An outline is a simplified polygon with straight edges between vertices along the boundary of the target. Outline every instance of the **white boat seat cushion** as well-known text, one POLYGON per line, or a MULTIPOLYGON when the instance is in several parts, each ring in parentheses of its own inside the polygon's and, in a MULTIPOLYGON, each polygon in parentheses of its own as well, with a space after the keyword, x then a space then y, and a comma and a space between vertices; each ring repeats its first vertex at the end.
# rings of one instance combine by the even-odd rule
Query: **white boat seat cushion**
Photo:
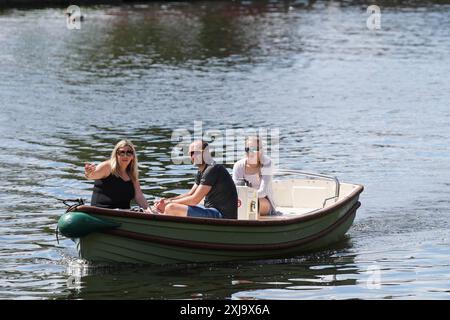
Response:
POLYGON ((292 190, 292 207, 308 207, 313 208, 322 207, 324 199, 328 198, 330 193, 328 188, 323 187, 319 186, 294 186, 292 190))
POLYGON ((318 208, 304 208, 298 207, 277 207, 277 210, 283 213, 283 215, 303 215, 310 212, 317 210, 318 208))

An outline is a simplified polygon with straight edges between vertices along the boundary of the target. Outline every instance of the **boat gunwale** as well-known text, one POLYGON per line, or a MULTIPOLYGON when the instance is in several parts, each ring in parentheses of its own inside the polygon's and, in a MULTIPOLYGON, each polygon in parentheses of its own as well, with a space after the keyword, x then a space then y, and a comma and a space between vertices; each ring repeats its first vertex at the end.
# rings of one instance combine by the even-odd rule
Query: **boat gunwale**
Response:
POLYGON ((352 215, 356 214, 357 209, 362 205, 358 200, 346 213, 323 230, 303 238, 290 241, 272 244, 241 244, 213 243, 175 239, 157 236, 153 236, 117 229, 103 231, 102 233, 115 236, 136 240, 155 243, 163 245, 195 249, 212 250, 235 251, 255 251, 278 250, 287 250, 300 245, 305 245, 330 234, 349 219, 352 215))
POLYGON ((308 214, 297 217, 277 219, 255 220, 220 219, 191 217, 184 217, 167 215, 136 212, 129 210, 122 210, 102 208, 86 205, 82 205, 75 207, 69 211, 76 211, 99 215, 112 217, 131 218, 149 220, 155 220, 163 222, 171 222, 207 225, 227 225, 234 226, 238 225, 247 226, 268 226, 294 224, 322 218, 323 217, 330 214, 343 207, 353 200, 363 192, 364 188, 362 185, 354 184, 357 188, 344 199, 333 204, 328 207, 315 210, 308 214))

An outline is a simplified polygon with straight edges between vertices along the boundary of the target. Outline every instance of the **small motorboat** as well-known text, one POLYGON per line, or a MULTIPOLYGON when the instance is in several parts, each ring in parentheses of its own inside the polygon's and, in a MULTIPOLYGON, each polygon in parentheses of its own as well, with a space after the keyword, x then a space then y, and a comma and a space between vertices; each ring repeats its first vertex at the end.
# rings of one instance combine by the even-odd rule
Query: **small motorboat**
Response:
POLYGON ((85 205, 72 207, 59 219, 58 228, 62 234, 75 240, 80 257, 93 262, 110 262, 148 264, 168 264, 270 259, 291 257, 307 252, 324 248, 342 239, 352 224, 359 206, 359 196, 363 189, 362 185, 339 182, 337 178, 324 175, 292 170, 279 171, 273 182, 273 190, 277 209, 283 215, 271 216, 259 216, 252 213, 257 207, 252 199, 247 199, 251 188, 243 186, 238 186, 239 204, 239 216, 237 220, 187 217, 151 214, 129 210, 106 209, 85 205))

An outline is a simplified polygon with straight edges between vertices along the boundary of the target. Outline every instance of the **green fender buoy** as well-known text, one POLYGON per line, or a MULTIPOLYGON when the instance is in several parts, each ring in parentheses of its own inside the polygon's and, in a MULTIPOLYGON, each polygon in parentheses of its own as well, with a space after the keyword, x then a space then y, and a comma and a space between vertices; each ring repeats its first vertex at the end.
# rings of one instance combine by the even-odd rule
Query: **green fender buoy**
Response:
POLYGON ((119 227, 121 225, 115 222, 103 219, 98 218, 86 213, 74 211, 75 212, 68 212, 61 216, 58 222, 58 228, 61 233, 65 236, 69 238, 80 238, 92 233, 106 230, 119 227))

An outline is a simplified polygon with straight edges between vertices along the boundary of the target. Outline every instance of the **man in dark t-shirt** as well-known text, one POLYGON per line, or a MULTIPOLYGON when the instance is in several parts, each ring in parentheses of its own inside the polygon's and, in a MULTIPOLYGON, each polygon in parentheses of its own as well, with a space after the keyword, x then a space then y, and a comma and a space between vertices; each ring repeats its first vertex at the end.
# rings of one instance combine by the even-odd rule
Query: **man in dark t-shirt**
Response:
POLYGON ((166 199, 162 199, 156 203, 156 209, 162 213, 172 215, 197 217, 218 218, 237 219, 237 206, 238 198, 236 188, 231 176, 225 167, 221 164, 217 164, 212 160, 207 143, 198 139, 189 146, 189 153, 192 163, 199 168, 194 185, 188 193, 175 197, 166 199), (205 197, 204 206, 198 204, 205 197))

